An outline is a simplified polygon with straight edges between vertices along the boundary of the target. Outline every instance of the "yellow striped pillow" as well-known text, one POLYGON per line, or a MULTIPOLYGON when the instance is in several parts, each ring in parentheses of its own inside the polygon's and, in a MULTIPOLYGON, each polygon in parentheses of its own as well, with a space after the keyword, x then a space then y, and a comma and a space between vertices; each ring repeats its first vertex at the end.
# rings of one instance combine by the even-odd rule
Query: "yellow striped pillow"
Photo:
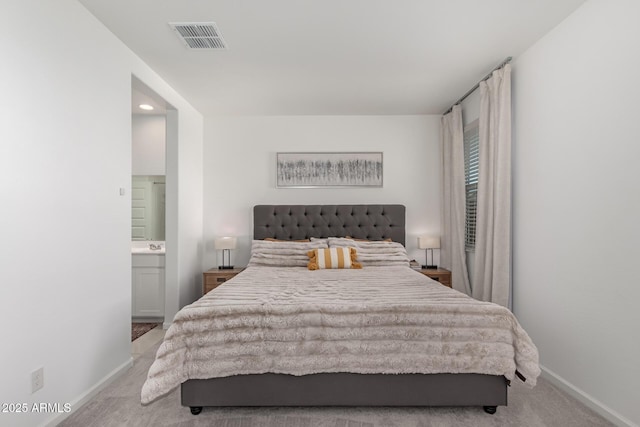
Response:
POLYGON ((357 259, 356 249, 352 247, 336 247, 338 248, 315 249, 307 253, 310 259, 308 265, 308 270, 327 269, 359 269, 363 266, 355 260, 357 259))

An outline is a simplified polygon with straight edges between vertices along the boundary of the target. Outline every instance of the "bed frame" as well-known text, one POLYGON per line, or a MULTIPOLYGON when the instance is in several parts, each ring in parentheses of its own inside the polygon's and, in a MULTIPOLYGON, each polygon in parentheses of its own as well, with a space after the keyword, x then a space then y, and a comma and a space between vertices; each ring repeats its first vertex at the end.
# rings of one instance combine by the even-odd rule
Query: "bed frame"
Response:
MULTIPOLYGON (((494 414, 498 406, 506 405, 508 380, 502 376, 475 374, 375 374, 329 373, 299 376, 269 373, 257 375, 240 375, 220 378, 188 380, 181 385, 182 406, 189 406, 194 415, 199 414, 204 406, 443 406, 482 406, 487 413, 494 414)), ((346 236, 371 240, 382 240, 390 238, 394 241, 405 244, 405 207, 401 205, 256 205, 254 209, 254 239, 274 238, 285 240, 346 236)))

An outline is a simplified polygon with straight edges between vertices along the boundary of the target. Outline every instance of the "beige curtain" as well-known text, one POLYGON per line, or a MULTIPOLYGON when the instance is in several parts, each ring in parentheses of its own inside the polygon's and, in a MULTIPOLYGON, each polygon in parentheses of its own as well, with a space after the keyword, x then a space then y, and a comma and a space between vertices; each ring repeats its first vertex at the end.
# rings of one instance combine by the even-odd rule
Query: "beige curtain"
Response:
POLYGON ((465 243, 465 181, 463 135, 462 112, 460 105, 455 105, 451 112, 443 116, 441 120, 442 132, 441 136, 443 181, 442 204, 442 229, 440 262, 441 266, 452 271, 452 287, 471 296, 466 260, 465 243))
POLYGON ((479 153, 479 170, 477 204, 475 262, 473 276, 473 297, 480 300, 493 302, 506 307, 510 307, 511 249, 511 69, 509 64, 501 69, 494 71, 492 77, 480 84, 479 153))

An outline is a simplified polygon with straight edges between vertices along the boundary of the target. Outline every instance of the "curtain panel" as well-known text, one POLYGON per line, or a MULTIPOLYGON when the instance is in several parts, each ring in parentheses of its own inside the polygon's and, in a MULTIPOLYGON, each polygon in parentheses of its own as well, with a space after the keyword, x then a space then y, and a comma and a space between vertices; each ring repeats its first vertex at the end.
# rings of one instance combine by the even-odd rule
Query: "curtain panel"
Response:
POLYGON ((489 79, 480 83, 479 152, 479 170, 477 203, 475 259, 472 296, 477 299, 496 303, 506 307, 510 307, 511 279, 511 78, 511 66, 507 64, 502 69, 494 71, 489 79))
POLYGON ((441 266, 452 271, 452 287, 471 296, 468 271, 466 263, 465 240, 465 220, 466 216, 464 156, 462 110, 460 104, 452 107, 452 111, 441 118, 441 125, 442 131, 441 135, 443 184, 442 199, 442 231, 440 261, 441 266))

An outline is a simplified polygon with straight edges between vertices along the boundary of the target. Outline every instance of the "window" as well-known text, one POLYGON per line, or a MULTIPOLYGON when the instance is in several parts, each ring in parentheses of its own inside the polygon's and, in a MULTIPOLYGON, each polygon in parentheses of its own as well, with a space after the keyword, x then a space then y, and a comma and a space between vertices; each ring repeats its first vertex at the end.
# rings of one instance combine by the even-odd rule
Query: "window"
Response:
POLYGON ((473 250, 475 247, 476 225, 477 197, 477 189, 479 170, 479 127, 478 120, 467 125, 464 130, 464 156, 465 178, 466 209, 465 230, 465 245, 468 250, 473 250))

